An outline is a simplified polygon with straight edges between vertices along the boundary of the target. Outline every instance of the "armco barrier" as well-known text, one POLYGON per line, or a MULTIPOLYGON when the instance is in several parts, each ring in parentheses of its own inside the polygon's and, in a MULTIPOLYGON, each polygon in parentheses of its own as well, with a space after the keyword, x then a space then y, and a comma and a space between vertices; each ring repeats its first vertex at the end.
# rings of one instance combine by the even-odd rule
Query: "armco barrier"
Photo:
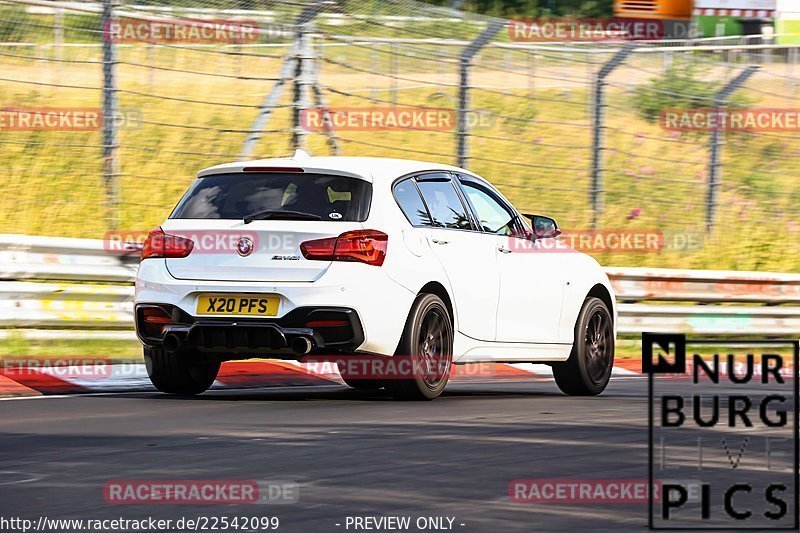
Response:
POLYGON ((138 250, 132 250, 129 255, 106 253, 103 240, 48 237, 40 237, 12 234, 0 234, 0 280, 60 280, 111 283, 131 283, 135 275, 139 254, 138 250))
MULTIPOLYGON (((0 338, 7 337, 12 331, 32 338, 101 338, 116 339, 133 338, 132 285, 139 253, 132 249, 130 254, 106 253, 101 240, 9 235, 0 235, 0 338)), ((800 275, 779 273, 608 267, 606 271, 616 291, 619 304, 619 331, 623 334, 636 334, 643 331, 709 334, 770 335, 798 335, 800 328, 800 275)))
POLYGON ((650 268, 619 268, 609 267, 605 269, 613 284, 620 301, 682 301, 696 303, 746 302, 762 304, 800 304, 800 274, 711 270, 685 270, 650 268))

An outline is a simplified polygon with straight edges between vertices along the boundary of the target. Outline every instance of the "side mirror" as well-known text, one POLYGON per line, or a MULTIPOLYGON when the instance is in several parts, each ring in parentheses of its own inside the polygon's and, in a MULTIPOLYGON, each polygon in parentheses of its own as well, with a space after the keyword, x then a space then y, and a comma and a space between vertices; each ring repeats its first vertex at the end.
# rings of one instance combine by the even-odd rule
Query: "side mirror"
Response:
POLYGON ((561 231, 558 227, 557 222, 553 218, 541 215, 529 214, 523 215, 529 219, 530 219, 534 234, 537 239, 554 238, 560 235, 561 231))

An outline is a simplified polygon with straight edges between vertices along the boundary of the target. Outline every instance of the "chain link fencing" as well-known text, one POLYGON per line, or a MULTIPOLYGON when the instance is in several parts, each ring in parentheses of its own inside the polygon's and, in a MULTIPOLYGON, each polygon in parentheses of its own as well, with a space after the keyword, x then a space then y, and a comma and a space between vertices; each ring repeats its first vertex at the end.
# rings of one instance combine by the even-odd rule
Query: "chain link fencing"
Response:
POLYGON ((656 231, 665 241, 656 253, 630 253, 603 246, 590 250, 600 261, 617 265, 795 271, 800 267, 800 219, 796 205, 800 128, 761 128, 722 132, 665 126, 664 111, 716 108, 797 110, 800 81, 797 45, 780 44, 778 37, 648 41, 532 42, 513 40, 509 22, 405 0, 328 2, 199 0, 168 2, 8 0, 0 2, 0 53, 3 119, 0 136, 5 183, 0 218, 1 232, 97 238, 110 229, 146 230, 163 221, 200 168, 236 159, 286 156, 299 146, 316 155, 332 154, 410 158, 465 166, 492 181, 522 212, 554 215, 564 230, 617 236, 656 231), (334 118, 360 111, 386 118, 400 108, 437 117, 434 125, 339 124, 334 118), (21 117, 56 111, 97 111, 102 120, 91 124, 23 125, 21 117), (317 111, 322 123, 310 126, 308 114, 317 111), (179 27, 188 28, 182 35, 165 35, 179 27))

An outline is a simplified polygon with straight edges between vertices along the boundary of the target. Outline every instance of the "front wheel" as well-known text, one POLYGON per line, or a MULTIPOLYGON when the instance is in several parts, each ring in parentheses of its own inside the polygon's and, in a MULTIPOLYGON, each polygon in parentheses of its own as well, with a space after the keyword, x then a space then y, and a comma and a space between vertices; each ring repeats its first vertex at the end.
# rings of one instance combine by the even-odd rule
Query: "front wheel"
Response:
POLYGON ((148 375, 152 383, 159 391, 172 394, 187 395, 192 395, 204 392, 212 385, 217 376, 220 366, 220 362, 213 362, 199 361, 191 356, 194 354, 184 352, 168 353, 162 349, 150 348, 144 348, 144 357, 148 375))
POLYGON ((448 311, 441 298, 433 294, 420 294, 415 301, 410 312, 397 352, 393 357, 397 359, 395 367, 403 369, 398 375, 385 377, 384 386, 396 399, 409 400, 432 400, 441 394, 447 383, 452 362, 453 344, 453 324, 448 311))
POLYGON ((599 298, 589 297, 584 302, 575 327, 575 341, 568 361, 552 364, 555 381, 560 390, 566 394, 588 396, 601 394, 610 380, 614 358, 614 339, 612 317, 607 305, 599 298))

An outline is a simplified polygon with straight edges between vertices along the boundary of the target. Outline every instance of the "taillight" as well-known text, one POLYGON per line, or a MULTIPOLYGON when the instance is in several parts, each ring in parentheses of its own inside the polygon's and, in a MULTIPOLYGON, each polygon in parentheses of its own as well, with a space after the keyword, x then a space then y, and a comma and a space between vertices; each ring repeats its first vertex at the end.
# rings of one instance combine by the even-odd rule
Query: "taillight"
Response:
POLYGON ((306 259, 313 260, 342 261, 362 262, 370 265, 381 266, 385 259, 388 242, 388 234, 375 230, 356 230, 343 233, 335 238, 317 239, 301 243, 300 248, 301 252, 306 259))
POLYGON ((163 231, 161 227, 158 227, 150 232, 144 243, 141 253, 141 259, 152 258, 180 258, 188 256, 191 252, 195 243, 188 238, 167 234, 163 231))

